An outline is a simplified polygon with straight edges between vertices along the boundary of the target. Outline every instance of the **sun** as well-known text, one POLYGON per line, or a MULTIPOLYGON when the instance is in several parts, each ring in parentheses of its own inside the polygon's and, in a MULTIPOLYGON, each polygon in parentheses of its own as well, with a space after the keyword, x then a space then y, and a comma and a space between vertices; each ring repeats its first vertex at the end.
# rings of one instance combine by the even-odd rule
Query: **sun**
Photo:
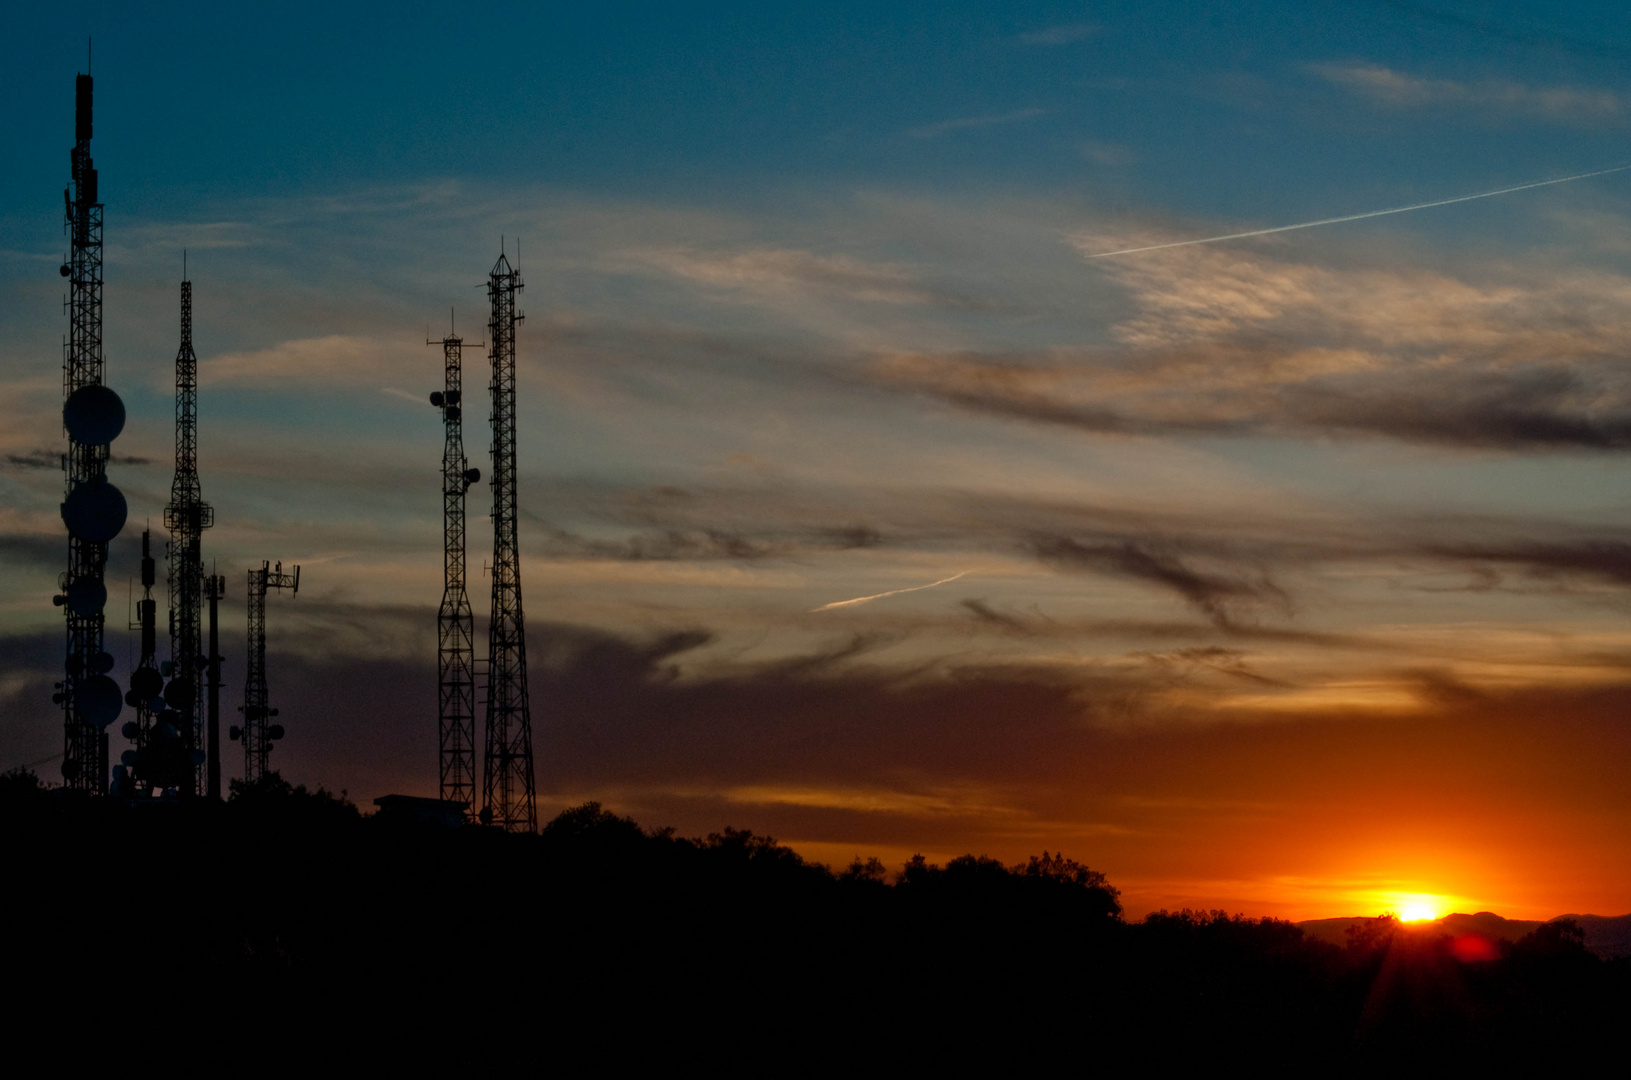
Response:
POLYGON ((1415 899, 1401 904, 1398 914, 1399 921, 1408 922, 1429 921, 1437 919, 1439 915, 1436 905, 1425 899, 1415 899))

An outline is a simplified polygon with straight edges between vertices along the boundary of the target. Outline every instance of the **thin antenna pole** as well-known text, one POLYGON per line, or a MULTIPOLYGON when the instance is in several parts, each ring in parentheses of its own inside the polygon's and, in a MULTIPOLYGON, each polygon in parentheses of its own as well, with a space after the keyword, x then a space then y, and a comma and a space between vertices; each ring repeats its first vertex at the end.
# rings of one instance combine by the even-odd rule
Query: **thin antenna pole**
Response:
POLYGON ((219 732, 219 703, 221 664, 223 658, 220 653, 218 628, 219 602, 224 596, 225 579, 215 574, 213 559, 211 572, 206 581, 206 594, 209 601, 209 623, 207 669, 208 682, 207 705, 207 735, 206 796, 213 801, 221 801, 221 762, 219 732))

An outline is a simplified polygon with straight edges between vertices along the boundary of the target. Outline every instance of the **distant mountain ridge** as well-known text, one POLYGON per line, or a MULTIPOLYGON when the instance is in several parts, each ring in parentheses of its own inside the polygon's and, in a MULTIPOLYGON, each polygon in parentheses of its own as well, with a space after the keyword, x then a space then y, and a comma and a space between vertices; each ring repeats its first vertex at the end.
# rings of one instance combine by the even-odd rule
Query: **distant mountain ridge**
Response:
MULTIPOLYGON (((1484 911, 1473 914, 1453 913, 1433 921, 1404 924, 1413 931, 1431 928, 1453 935, 1473 934, 1493 941, 1515 941, 1544 924, 1540 920, 1510 920, 1493 912, 1484 911)), ((1604 959, 1631 957, 1631 915, 1611 916, 1568 914, 1549 921, 1571 919, 1584 930, 1584 946, 1604 959)), ((1351 927, 1378 921, 1371 917, 1344 917, 1303 921, 1296 924, 1308 937, 1341 945, 1347 943, 1347 932, 1351 927)))

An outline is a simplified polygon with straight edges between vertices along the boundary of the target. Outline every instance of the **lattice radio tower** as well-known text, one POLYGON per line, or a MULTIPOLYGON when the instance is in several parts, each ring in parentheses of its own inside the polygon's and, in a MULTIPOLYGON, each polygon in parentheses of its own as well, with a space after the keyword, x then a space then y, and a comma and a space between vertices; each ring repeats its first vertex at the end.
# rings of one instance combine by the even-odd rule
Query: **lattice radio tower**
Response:
POLYGON ((192 342, 192 288, 185 274, 180 287, 180 343, 176 357, 175 464, 170 503, 164 510, 164 522, 171 535, 168 568, 170 605, 171 679, 164 696, 179 717, 175 724, 188 757, 194 761, 190 782, 182 787, 186 794, 202 794, 206 791, 205 759, 206 734, 202 707, 203 658, 201 637, 203 574, 201 551, 201 532, 213 525, 213 509, 202 498, 197 466, 197 361, 192 342))
POLYGON ((440 798, 462 804, 468 813, 473 813, 476 794, 475 689, 473 638, 473 615, 466 591, 466 494, 470 485, 480 480, 480 471, 469 467, 462 443, 462 339, 454 334, 450 319, 450 335, 439 341, 444 351, 445 389, 430 395, 431 404, 441 410, 445 432, 442 466, 444 521, 444 592, 438 615, 440 798))
POLYGON ((489 275, 492 421, 492 518, 494 530, 483 790, 482 821, 513 831, 536 832, 535 792, 522 599, 519 569, 516 487, 516 324, 522 317, 516 313, 516 293, 524 286, 502 252, 489 275))
POLYGON ((268 707, 269 695, 266 673, 266 645, 265 616, 268 589, 289 589, 292 595, 298 592, 299 566, 295 566, 292 574, 283 573, 280 561, 275 568, 263 560, 263 566, 248 570, 248 671, 245 687, 244 705, 239 709, 244 715, 243 727, 232 726, 229 738, 243 741, 245 756, 244 781, 248 784, 258 783, 268 772, 268 758, 274 742, 282 738, 284 733, 282 725, 267 722, 279 712, 268 707))
POLYGON ((102 326, 103 253, 103 207, 98 198, 98 174, 91 157, 93 83, 89 73, 76 76, 75 144, 71 154, 72 190, 65 190, 65 226, 70 238, 70 254, 60 273, 70 281, 65 306, 70 317, 70 333, 64 347, 64 425, 70 442, 63 459, 66 491, 61 513, 70 533, 69 567, 59 579, 60 593, 53 599, 67 611, 65 677, 53 699, 64 708, 65 734, 62 773, 67 788, 105 794, 108 780, 106 729, 125 705, 122 691, 108 675, 114 660, 104 649, 107 544, 122 530, 127 512, 124 497, 105 477, 110 443, 124 427, 125 410, 117 394, 103 385, 104 361, 102 326))

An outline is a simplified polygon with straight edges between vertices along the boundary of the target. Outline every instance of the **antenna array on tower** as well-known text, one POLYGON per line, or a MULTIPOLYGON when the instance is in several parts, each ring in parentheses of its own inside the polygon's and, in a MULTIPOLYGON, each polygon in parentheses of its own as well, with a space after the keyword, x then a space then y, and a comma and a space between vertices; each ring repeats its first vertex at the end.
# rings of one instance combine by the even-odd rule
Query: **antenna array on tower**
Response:
POLYGON ((282 738, 284 733, 282 725, 268 722, 279 713, 269 707, 269 692, 266 674, 266 597, 269 589, 289 589, 292 595, 298 592, 300 567, 295 566, 292 574, 284 573, 279 561, 274 569, 269 562, 263 561, 262 567, 248 570, 248 632, 247 637, 248 671, 245 687, 244 705, 240 709, 244 717, 243 727, 232 726, 230 738, 243 741, 245 757, 244 782, 250 786, 265 777, 269 771, 268 758, 274 742, 282 738))
POLYGON ((445 389, 431 394, 430 402, 441 410, 446 432, 442 463, 444 523, 444 592, 438 615, 440 798, 461 804, 468 815, 474 812, 476 771, 473 615, 466 590, 466 492, 480 477, 479 470, 469 468, 462 441, 462 339, 455 334, 451 333, 440 342, 444 352, 445 389))
POLYGON ((66 229, 70 237, 70 254, 60 271, 70 281, 65 306, 70 316, 70 333, 64 347, 64 422, 69 450, 64 456, 65 498, 60 510, 70 533, 69 569, 58 579, 61 590, 54 601, 67 610, 65 677, 53 699, 64 708, 65 729, 62 774, 67 788, 104 794, 108 783, 107 729, 123 708, 123 694, 109 674, 115 659, 104 649, 105 569, 108 543, 122 530, 126 516, 125 497, 105 478, 110 443, 122 430, 126 412, 117 394, 103 384, 104 362, 102 326, 103 209, 98 192, 98 173, 91 158, 93 83, 90 74, 76 76, 75 144, 71 153, 72 186, 64 192, 66 229))

